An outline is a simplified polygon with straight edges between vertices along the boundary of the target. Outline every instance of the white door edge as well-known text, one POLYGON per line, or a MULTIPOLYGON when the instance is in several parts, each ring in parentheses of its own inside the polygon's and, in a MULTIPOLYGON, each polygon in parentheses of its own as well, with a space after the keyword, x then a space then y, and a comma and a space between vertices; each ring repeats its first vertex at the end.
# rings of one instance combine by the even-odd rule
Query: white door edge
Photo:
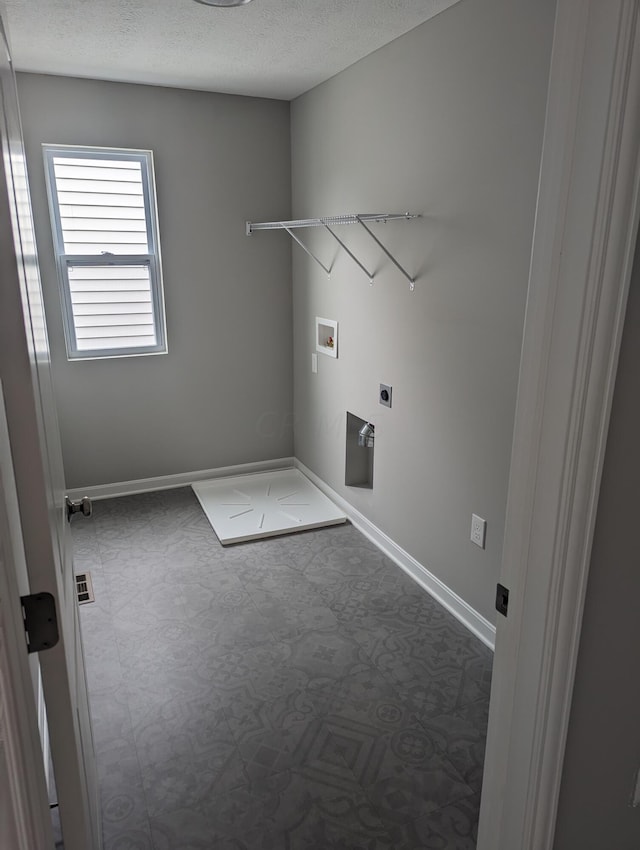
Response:
POLYGON ((52 790, 52 782, 50 752, 48 723, 41 672, 38 669, 37 684, 37 711, 38 725, 44 758, 45 781, 49 798, 52 790))
POLYGON ((39 729, 33 678, 26 656, 26 646, 16 574, 18 559, 25 560, 20 548, 19 513, 12 466, 2 387, 0 382, 0 780, 0 846, 20 850, 53 848, 54 844, 45 775, 45 765, 39 729))
POLYGON ((638 223, 640 126, 640 42, 638 36, 638 0, 558 0, 514 435, 501 580, 510 590, 509 617, 499 617, 477 850, 552 850, 600 480, 638 223))

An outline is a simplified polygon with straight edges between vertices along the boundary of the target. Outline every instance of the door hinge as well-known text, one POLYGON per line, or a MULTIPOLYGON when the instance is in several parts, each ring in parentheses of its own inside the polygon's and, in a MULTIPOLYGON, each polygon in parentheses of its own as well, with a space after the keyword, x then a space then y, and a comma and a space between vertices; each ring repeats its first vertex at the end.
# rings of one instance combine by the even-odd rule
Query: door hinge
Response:
POLYGON ((50 649, 58 643, 59 637, 56 608, 54 596, 47 592, 21 596, 21 601, 28 653, 32 653, 50 649))
POLYGON ((507 617, 509 596, 509 590, 498 582, 496 593, 496 601, 495 606, 497 611, 507 617))

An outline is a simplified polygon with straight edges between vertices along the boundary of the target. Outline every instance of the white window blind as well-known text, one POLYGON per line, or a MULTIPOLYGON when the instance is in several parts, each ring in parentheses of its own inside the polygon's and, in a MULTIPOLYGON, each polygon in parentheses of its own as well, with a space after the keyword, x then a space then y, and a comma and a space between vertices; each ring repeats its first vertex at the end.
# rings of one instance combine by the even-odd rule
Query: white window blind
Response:
POLYGON ((49 197, 58 270, 60 279, 68 354, 70 359, 166 352, 164 311, 160 267, 151 152, 113 149, 79 148, 44 145, 49 197))

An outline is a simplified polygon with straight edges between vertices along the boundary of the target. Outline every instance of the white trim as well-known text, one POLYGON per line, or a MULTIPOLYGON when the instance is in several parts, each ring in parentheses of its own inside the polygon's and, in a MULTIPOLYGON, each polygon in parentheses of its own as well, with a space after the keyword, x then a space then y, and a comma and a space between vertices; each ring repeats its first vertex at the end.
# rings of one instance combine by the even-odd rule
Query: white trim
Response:
POLYGON ((50 753, 49 731, 41 672, 38 667, 37 676, 37 683, 36 704, 38 723, 44 763, 45 780, 48 793, 51 794, 52 788, 51 762, 50 753))
POLYGON ((452 614, 487 646, 493 649, 495 641, 495 627, 416 559, 403 549, 300 461, 294 458, 294 465, 305 475, 343 511, 355 527, 452 614))
MULTIPOLYGON (((2 608, 0 606, 0 782, 3 788, 3 793, 0 798, 0 843, 5 847, 14 847, 18 850, 29 850, 30 842, 29 832, 32 826, 28 809, 24 802, 27 796, 21 777, 24 764, 17 754, 15 743, 20 740, 20 731, 17 724, 15 700, 12 700, 12 684, 8 676, 10 660, 5 640, 2 608)), ((0 566, 5 566, 0 556, 0 566)))
POLYGON ((27 656, 20 600, 20 595, 30 590, 23 586, 25 569, 20 518, 2 385, 0 381, 0 757, 3 761, 2 772, 6 772, 0 794, 6 796, 0 805, 0 846, 24 850, 53 847, 53 840, 44 766, 33 681, 27 656), (5 829, 11 836, 7 840, 5 829))
POLYGON ((197 481, 290 468, 294 467, 294 459, 290 457, 240 464, 212 469, 189 472, 107 484, 101 484, 69 489, 66 493, 70 499, 80 499, 87 496, 93 500, 105 499, 188 486, 197 481))
POLYGON ((640 127, 640 45, 636 28, 639 0, 558 0, 549 94, 514 432, 501 581, 510 588, 509 617, 498 621, 478 850, 552 850, 598 493, 638 220, 640 127))

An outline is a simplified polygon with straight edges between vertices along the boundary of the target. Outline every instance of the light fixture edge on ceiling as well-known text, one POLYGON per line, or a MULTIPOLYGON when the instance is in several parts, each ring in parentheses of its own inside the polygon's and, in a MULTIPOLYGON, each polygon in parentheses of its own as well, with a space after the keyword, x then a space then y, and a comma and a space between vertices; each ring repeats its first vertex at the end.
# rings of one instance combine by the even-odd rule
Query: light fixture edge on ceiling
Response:
POLYGON ((231 8, 246 5, 253 0, 194 0, 203 5, 219 8, 231 8))

